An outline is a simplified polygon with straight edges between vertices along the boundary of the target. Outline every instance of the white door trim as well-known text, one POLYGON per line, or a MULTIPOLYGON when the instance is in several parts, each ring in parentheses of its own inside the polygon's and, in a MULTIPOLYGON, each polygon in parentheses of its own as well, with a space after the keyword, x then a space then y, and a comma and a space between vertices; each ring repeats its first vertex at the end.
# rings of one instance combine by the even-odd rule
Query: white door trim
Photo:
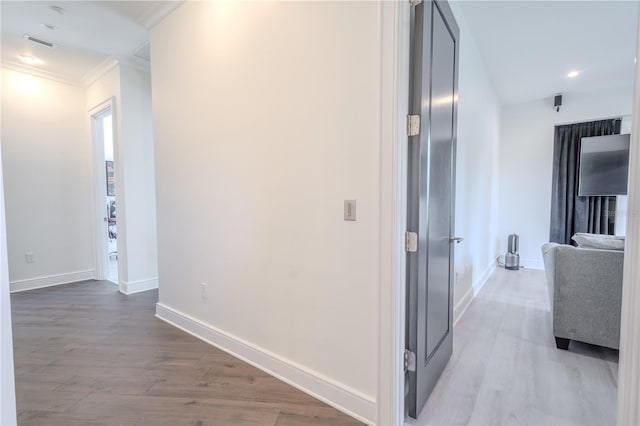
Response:
MULTIPOLYGON (((93 177, 92 202, 94 247, 95 279, 100 280, 108 279, 108 243, 104 220, 105 216, 104 206, 106 198, 106 184, 104 144, 102 133, 102 123, 100 119, 109 114, 113 115, 112 119, 114 154, 114 159, 118 158, 118 145, 117 141, 115 101, 113 96, 89 110, 89 115, 91 134, 93 177)), ((119 161, 115 161, 116 174, 116 187, 120 186, 119 177, 119 161)), ((120 267, 118 272, 120 276, 120 267)))
POLYGON ((379 345, 378 358, 379 362, 377 400, 379 425, 401 425, 404 421, 404 371, 403 351, 405 344, 405 268, 406 260, 403 235, 406 229, 407 195, 407 150, 406 117, 408 113, 409 79, 409 54, 410 8, 409 1, 394 2, 380 2, 381 38, 381 90, 380 165, 381 169, 380 220, 380 240, 379 345))
MULTIPOLYGON (((618 425, 640 425, 640 269, 640 64, 636 64, 635 85, 634 89, 629 174, 627 227, 624 265, 620 345, 620 356, 618 372, 618 425)), ((637 57, 640 58, 640 28, 637 37, 637 57)))

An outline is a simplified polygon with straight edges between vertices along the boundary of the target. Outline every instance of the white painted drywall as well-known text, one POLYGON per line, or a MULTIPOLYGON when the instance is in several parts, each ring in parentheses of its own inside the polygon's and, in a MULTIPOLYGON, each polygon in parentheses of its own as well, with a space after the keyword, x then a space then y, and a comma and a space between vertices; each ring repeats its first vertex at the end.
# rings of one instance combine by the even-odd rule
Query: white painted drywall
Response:
POLYGON ((124 64, 118 64, 87 89, 86 106, 88 111, 111 97, 115 97, 113 118, 116 124, 115 142, 116 190, 117 201, 118 229, 118 240, 119 284, 122 292, 129 293, 144 289, 157 287, 157 254, 153 138, 153 126, 151 112, 151 84, 149 74, 124 64))
POLYGON ((119 68, 120 72, 120 123, 122 130, 119 148, 119 157, 122 164, 120 170, 123 175, 125 204, 119 212, 126 218, 127 282, 128 292, 134 292, 141 283, 143 288, 157 287, 158 266, 157 253, 155 179, 151 90, 150 73, 120 64, 119 68))
POLYGON ((507 236, 511 233, 520 234, 520 252, 521 262, 525 267, 543 268, 540 247, 549 240, 554 126, 560 124, 625 116, 631 114, 632 96, 632 87, 579 94, 565 94, 562 107, 558 113, 552 107, 554 101, 550 98, 527 103, 507 105, 502 108, 500 147, 500 197, 499 232, 500 252, 506 252, 507 236))
POLYGON ((52 280, 64 281, 66 276, 77 276, 79 272, 93 273, 93 258, 91 204, 92 176, 90 143, 86 138, 86 127, 84 89, 2 68, 2 147, 5 189, 9 273, 12 286, 27 285, 34 279, 48 277, 52 280), (35 263, 26 263, 25 255, 28 251, 35 254, 35 263))
POLYGON ((375 400, 377 380, 380 176, 380 53, 378 4, 374 2, 186 2, 151 31, 154 130, 155 134, 160 302, 263 350, 371 400, 375 400), (343 200, 357 199, 357 222, 343 221, 343 200), (206 297, 202 297, 201 283, 207 283, 206 297))
MULTIPOLYGON (((118 65, 116 63, 111 69, 89 86, 86 90, 86 111, 91 110, 110 98, 110 97, 119 95, 120 87, 120 74, 118 65)), ((118 129, 117 127, 115 137, 119 139, 118 129)), ((115 101, 119 101, 118 97, 115 101)), ((115 119, 117 122, 117 115, 115 119)))
POLYGON ((455 273, 454 304, 458 316, 485 280, 494 265, 498 250, 498 167, 500 124, 500 106, 497 96, 475 42, 459 9, 454 1, 451 5, 460 29, 459 76, 459 91, 457 133, 456 200, 455 233, 465 238, 463 242, 455 245, 455 273))
MULTIPOLYGON (((17 425, 15 391, 14 368, 14 358, 12 331, 10 288, 8 266, 6 232, 4 190, 1 155, 0 152, 0 424, 8 426, 17 425)), ((0 117, 0 127, 3 120, 0 117)))

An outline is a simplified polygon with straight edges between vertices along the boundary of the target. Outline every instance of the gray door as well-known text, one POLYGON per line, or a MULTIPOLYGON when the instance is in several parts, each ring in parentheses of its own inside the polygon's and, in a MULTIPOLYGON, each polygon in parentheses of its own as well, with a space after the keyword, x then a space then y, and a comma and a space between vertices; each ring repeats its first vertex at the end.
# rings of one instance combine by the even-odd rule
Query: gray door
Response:
POLYGON ((407 347, 415 356, 415 371, 408 371, 408 391, 406 406, 410 417, 417 417, 451 356, 453 328, 452 320, 454 213, 456 115, 457 99, 457 74, 458 28, 446 1, 425 1, 412 8, 411 98, 410 114, 420 116, 420 133, 409 140, 408 225, 409 231, 417 233, 418 239, 417 251, 408 253, 407 263, 408 279, 407 306, 407 347))

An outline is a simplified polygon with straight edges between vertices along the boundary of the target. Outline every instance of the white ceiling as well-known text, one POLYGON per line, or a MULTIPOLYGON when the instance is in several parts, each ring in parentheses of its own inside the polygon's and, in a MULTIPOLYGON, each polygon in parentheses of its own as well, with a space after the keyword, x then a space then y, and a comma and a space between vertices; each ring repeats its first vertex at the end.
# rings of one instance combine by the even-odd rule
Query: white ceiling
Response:
MULTIPOLYGON (((505 104, 545 98, 560 92, 568 93, 633 85, 633 80, 638 2, 633 1, 456 1, 477 44, 501 101, 505 104), (581 76, 569 80, 565 75, 572 70, 581 70, 581 76)), ((43 63, 30 67, 36 71, 66 81, 83 83, 109 58, 148 58, 148 28, 176 7, 181 1, 1 1, 1 60, 4 65, 30 68, 20 62, 17 55, 26 53, 41 59, 43 63), (23 39, 25 33, 58 45, 52 50, 23 39), (63 15, 51 10, 51 4, 66 9, 63 15), (55 25, 54 31, 41 27, 42 23, 55 25)))
POLYGON ((463 16, 483 58, 501 102, 506 104, 546 98, 561 92, 567 93, 626 86, 633 87, 638 1, 486 1, 458 1, 463 16), (567 73, 573 70, 581 71, 580 75, 574 79, 567 78, 567 73))
POLYGON ((80 83, 85 82, 100 65, 112 58, 131 58, 140 48, 142 53, 137 55, 138 59, 146 56, 145 47, 148 43, 148 28, 157 21, 158 16, 176 7, 179 2, 171 1, 9 1, 3 0, 0 5, 1 9, 1 59, 4 66, 20 67, 64 81, 80 83), (27 54, 40 59, 41 63, 31 66, 22 64, 17 55, 27 54), (55 48, 45 47, 24 39, 25 34, 56 44, 55 48), (60 14, 49 7, 53 5, 64 8, 64 13, 60 14), (41 24, 55 25, 55 31, 45 28, 41 24))

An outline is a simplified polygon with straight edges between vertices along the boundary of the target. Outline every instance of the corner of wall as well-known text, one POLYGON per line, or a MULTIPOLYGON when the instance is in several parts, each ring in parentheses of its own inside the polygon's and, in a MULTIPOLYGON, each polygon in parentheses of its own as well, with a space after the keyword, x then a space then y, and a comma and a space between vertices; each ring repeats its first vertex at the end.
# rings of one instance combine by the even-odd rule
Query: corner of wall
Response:
POLYGON ((454 307, 453 319, 454 317, 454 327, 462 317, 472 302, 490 278, 496 268, 496 262, 492 261, 476 279, 474 279, 472 284, 456 304, 454 307))
POLYGON ((119 285, 119 289, 122 294, 128 295, 145 291, 156 289, 158 288, 158 277, 153 278, 129 282, 125 281, 121 281, 119 285))

